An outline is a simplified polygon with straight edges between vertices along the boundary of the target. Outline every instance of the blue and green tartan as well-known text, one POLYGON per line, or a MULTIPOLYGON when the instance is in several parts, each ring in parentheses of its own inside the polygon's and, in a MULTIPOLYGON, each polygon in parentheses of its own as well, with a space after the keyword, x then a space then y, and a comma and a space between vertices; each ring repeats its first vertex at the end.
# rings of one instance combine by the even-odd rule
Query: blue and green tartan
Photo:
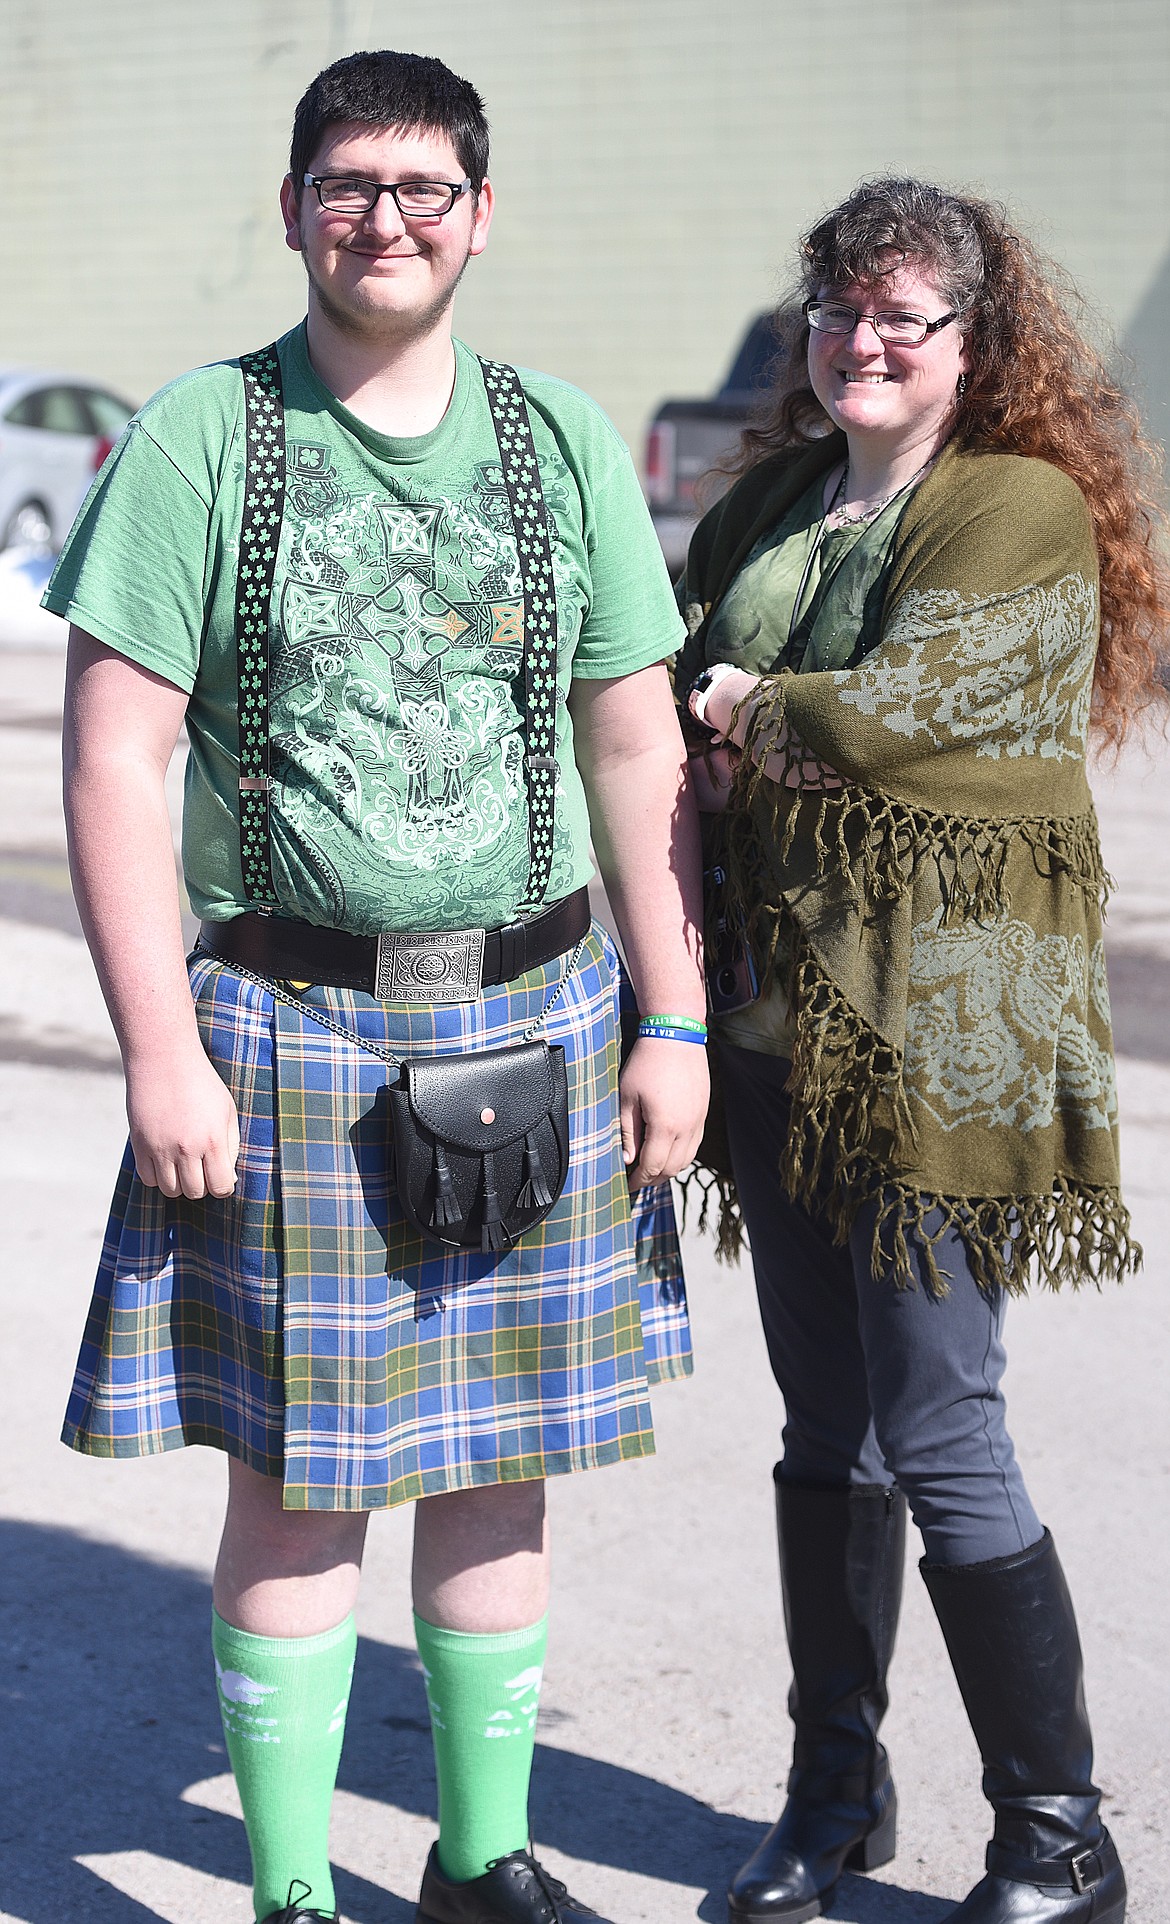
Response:
MULTIPOLYGON (((436 1492, 557 1474, 654 1452, 647 1382, 690 1373, 690 1340, 670 1185, 641 1191, 631 1220, 617 1121, 617 955, 597 924, 541 1033, 566 1047, 571 1117, 571 1161, 565 1191, 547 1219, 507 1254, 447 1253, 421 1238, 400 1212, 394 1193, 386 1066, 207 955, 193 957, 190 976, 204 1045, 238 1104, 242 1134, 236 1193, 228 1199, 169 1200, 139 1183, 129 1150, 120 1175, 63 1435, 70 1446, 98 1456, 137 1456, 204 1442, 269 1475, 283 1475, 286 1509, 355 1510, 391 1506, 436 1492)), ((339 989, 311 988, 302 998, 360 1034, 404 1054, 498 1047, 517 1040, 545 1005, 564 968, 560 960, 463 1005, 410 1007, 339 989)))

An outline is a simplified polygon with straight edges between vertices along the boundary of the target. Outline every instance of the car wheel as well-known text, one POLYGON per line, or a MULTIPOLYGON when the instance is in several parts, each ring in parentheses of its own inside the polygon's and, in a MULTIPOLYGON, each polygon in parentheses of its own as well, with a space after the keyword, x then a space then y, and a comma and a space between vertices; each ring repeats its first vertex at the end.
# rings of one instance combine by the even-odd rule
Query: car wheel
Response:
POLYGON ((0 549, 18 548, 39 553, 52 552, 52 530, 47 511, 41 502, 33 500, 24 503, 14 510, 0 534, 0 549))

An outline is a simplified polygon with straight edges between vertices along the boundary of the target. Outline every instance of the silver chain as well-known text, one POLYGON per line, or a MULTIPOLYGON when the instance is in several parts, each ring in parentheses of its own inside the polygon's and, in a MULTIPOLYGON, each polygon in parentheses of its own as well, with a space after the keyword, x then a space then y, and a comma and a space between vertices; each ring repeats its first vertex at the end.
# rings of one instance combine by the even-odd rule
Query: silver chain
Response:
POLYGON ((849 464, 846 460, 843 473, 826 518, 835 517, 837 529, 865 525, 872 521, 902 493, 908 491, 921 477, 934 459, 933 454, 908 481, 895 489, 874 506, 851 514, 845 505, 848 488, 849 464))
MULTIPOLYGON (((275 980, 261 975, 241 965, 226 962, 207 951, 199 951, 221 966, 266 991, 276 1000, 294 1009, 321 1027, 397 1068, 402 1066, 403 1059, 384 1046, 367 1040, 291 993, 281 988, 275 980)), ((588 935, 588 931, 577 943, 561 976, 542 1010, 523 1032, 520 1042, 532 1041, 558 1002, 577 967, 588 935)))

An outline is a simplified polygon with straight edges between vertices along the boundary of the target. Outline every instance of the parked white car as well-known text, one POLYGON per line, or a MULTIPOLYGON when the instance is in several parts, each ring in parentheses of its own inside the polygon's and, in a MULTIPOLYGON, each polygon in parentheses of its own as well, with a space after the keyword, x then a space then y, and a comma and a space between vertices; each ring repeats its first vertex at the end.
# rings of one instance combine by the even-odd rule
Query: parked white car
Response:
POLYGON ((93 478, 133 412, 133 407, 116 395, 72 375, 51 370, 0 366, 0 550, 14 547, 49 553, 60 549, 93 478))

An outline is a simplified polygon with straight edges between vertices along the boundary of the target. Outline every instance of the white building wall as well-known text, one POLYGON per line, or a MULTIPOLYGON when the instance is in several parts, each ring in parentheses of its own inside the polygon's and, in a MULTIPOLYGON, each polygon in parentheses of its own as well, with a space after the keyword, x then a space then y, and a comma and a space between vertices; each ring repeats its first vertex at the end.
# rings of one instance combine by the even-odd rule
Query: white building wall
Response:
POLYGON ((138 399, 184 367, 270 339, 301 312, 300 264, 283 246, 276 204, 294 101, 317 67, 353 47, 389 44, 439 55, 481 87, 493 125, 499 216, 488 253, 472 266, 461 294, 460 331, 481 349, 564 375, 595 393, 634 442, 663 394, 705 392, 720 378, 745 318, 776 295, 798 230, 864 174, 896 167, 975 187, 1008 199, 1021 225, 1058 256, 1139 356, 1155 422, 1167 433, 1170 384, 1165 355, 1170 311, 1170 12, 1160 0, 721 0, 411 0, 44 0, 0 13, 0 116, 7 159, 0 201, 0 358, 59 363, 107 379, 138 399))

